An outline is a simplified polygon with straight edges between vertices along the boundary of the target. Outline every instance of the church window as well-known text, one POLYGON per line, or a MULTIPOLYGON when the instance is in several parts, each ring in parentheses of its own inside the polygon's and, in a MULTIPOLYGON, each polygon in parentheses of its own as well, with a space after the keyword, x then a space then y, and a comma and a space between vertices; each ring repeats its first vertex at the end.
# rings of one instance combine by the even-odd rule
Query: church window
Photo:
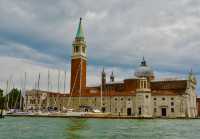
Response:
POLYGON ((180 108, 180 112, 183 112, 183 101, 181 101, 180 108))
POLYGON ((85 53, 85 47, 82 47, 82 52, 85 53))
POLYGON ((128 102, 129 101, 132 99, 128 98, 128 102))
POLYGON ((171 106, 174 106, 174 102, 171 102, 171 106))
POLYGON ((171 100, 174 100, 174 98, 171 98, 171 100))
POLYGON ((157 100, 155 97, 154 100, 157 100))
POLYGON ((96 98, 94 98, 95 103, 94 101, 96 107, 96 98))
POLYGON ((75 48, 75 52, 79 52, 79 46, 76 46, 75 48))
POLYGON ((123 98, 121 98, 121 101, 123 101, 123 98))
POLYGON ((174 108, 171 108, 171 112, 174 112, 174 108))
POLYGON ((115 101, 117 101, 117 98, 115 98, 115 101))
POLYGON ((138 109, 139 113, 140 116, 142 112, 141 107, 140 106, 138 109))
POLYGON ((148 100, 149 96, 148 95, 145 96, 148 100))
POLYGON ((154 107, 154 113, 158 112, 157 111, 156 107, 155 109, 154 107))
POLYGON ((165 99, 163 96, 162 100, 164 101, 165 99))
POLYGON ((74 47, 74 51, 76 54, 77 50, 77 46, 74 47))

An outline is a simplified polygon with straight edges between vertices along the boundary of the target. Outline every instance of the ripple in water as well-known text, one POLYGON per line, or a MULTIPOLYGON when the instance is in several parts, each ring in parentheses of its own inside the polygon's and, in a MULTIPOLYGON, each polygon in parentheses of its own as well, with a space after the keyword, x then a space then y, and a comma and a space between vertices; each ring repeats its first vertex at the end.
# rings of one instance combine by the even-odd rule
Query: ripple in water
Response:
POLYGON ((155 120, 122 120, 116 119, 118 120, 100 119, 80 119, 70 118, 66 119, 58 118, 28 118, 18 117, 14 118, 10 117, 9 118, 1 119, 0 122, 0 139, 122 139, 126 138, 141 139, 200 139, 200 120, 174 120, 176 119, 168 120, 157 119, 155 120))

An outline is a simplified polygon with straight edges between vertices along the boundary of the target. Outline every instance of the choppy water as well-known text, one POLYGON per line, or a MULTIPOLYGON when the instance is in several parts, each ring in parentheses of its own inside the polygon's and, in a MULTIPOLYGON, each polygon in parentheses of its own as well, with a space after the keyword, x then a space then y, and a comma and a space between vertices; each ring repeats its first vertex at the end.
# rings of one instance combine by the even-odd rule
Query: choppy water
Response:
POLYGON ((9 117, 4 119, 0 119, 0 139, 126 139, 124 138, 131 139, 200 139, 200 120, 164 120, 160 119, 152 120, 119 120, 97 119, 77 119, 47 118, 27 118, 19 117, 15 118, 13 117, 9 117))

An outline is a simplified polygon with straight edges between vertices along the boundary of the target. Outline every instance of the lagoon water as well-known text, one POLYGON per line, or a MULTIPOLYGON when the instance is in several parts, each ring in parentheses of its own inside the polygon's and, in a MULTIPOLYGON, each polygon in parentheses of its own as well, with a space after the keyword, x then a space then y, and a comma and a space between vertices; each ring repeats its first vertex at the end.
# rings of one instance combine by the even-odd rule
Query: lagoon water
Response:
POLYGON ((200 120, 183 120, 173 119, 169 120, 165 119, 141 120, 137 120, 133 119, 129 120, 97 119, 85 119, 63 118, 41 118, 19 117, 7 117, 4 119, 0 119, 0 139, 127 139, 187 139, 200 139, 200 120))

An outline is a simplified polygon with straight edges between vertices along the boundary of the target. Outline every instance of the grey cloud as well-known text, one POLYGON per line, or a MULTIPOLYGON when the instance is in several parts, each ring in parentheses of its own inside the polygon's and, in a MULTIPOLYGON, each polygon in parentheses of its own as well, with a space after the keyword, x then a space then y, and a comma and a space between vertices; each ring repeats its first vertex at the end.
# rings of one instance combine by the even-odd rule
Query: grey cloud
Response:
MULTIPOLYGON (((50 59, 46 57, 51 57, 50 63, 53 67, 55 62, 63 65, 64 62, 69 63, 71 52, 71 46, 78 22, 78 17, 83 17, 84 29, 88 48, 89 64, 97 67, 99 66, 116 67, 131 71, 138 66, 142 56, 145 56, 151 66, 159 72, 166 72, 186 74, 191 67, 199 76, 200 72, 200 68, 198 65, 200 58, 198 53, 200 50, 199 44, 200 28, 200 2, 197 0, 170 0, 166 1, 156 0, 127 0, 123 1, 117 0, 102 1, 84 0, 85 1, 77 0, 41 0, 43 1, 35 0, 0 0, 0 17, 1 21, 0 28, 0 44, 3 37, 7 41, 13 41, 18 44, 22 45, 44 56, 39 59, 25 55, 25 51, 20 53, 24 58, 28 58, 37 61, 43 61, 40 59, 50 59)), ((7 53, 13 53, 14 48, 11 46, 7 53)), ((5 51, 5 47, 0 47, 0 51, 5 51)))

